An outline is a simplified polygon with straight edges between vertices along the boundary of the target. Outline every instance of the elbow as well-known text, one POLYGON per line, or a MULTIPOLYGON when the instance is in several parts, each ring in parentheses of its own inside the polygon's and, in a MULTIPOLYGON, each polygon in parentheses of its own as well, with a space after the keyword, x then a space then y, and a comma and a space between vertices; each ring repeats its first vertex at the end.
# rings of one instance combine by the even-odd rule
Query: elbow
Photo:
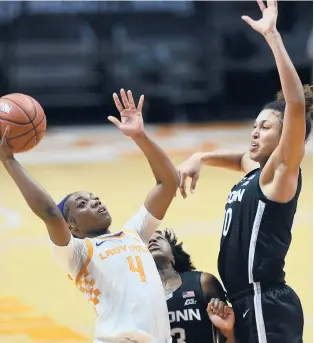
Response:
POLYGON ((162 186, 168 192, 166 193, 175 195, 180 184, 180 179, 179 175, 177 172, 177 171, 167 178, 167 180, 163 181, 157 182, 157 184, 162 186))
POLYGON ((286 105, 292 108, 296 112, 300 112, 304 113, 305 112, 305 108, 306 106, 304 96, 302 100, 302 97, 301 99, 297 98, 286 102, 286 105))
POLYGON ((180 178, 178 172, 176 170, 164 181, 158 183, 161 184, 162 184, 168 188, 173 190, 173 192, 176 192, 178 187, 179 187, 180 183, 180 178))
POLYGON ((173 186, 175 193, 180 184, 180 177, 179 173, 176 168, 173 168, 172 176, 171 180, 172 178, 172 188, 173 186))
POLYGON ((161 185, 159 184, 169 187, 167 188, 172 188, 176 191, 178 187, 180 184, 180 178, 179 173, 175 167, 171 164, 171 165, 168 169, 168 170, 163 176, 163 177, 158 179, 157 181, 157 185, 161 185))
POLYGON ((280 163, 278 164, 279 168, 284 170, 287 171, 295 171, 299 169, 301 163, 305 153, 305 149, 304 145, 299 148, 286 150, 282 149, 282 151, 279 157, 279 159, 280 163))
POLYGON ((293 97, 291 98, 287 98, 285 102, 286 102, 286 105, 292 108, 293 108, 294 111, 303 112, 305 111, 306 103, 305 96, 302 87, 301 92, 295 92, 293 97))

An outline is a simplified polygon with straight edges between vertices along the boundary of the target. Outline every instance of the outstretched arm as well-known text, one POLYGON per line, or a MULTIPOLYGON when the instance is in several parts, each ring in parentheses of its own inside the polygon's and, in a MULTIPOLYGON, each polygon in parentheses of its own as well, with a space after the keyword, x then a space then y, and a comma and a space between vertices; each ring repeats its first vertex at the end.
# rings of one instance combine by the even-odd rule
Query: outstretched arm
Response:
POLYGON ((239 151, 235 150, 224 149, 221 149, 210 152, 198 153, 201 161, 202 165, 205 165, 214 167, 218 167, 226 169, 231 170, 247 173, 254 169, 259 167, 259 164, 250 159, 248 152, 239 151))
POLYGON ((283 93, 286 105, 284 115, 282 132, 279 144, 264 167, 260 181, 262 187, 271 184, 271 190, 266 190, 271 200, 282 202, 289 201, 294 195, 297 187, 297 183, 300 164, 304 155, 305 145, 306 120, 305 105, 305 98, 302 84, 295 68, 286 50, 280 35, 276 27, 276 23, 278 14, 277 1, 273 0, 267 1, 267 8, 262 1, 258 0, 259 7, 262 12, 262 19, 255 21, 246 16, 242 17, 252 28, 263 35, 273 53, 280 79, 283 93), (283 183, 289 187, 282 196, 275 194, 277 190, 282 190, 283 183))
POLYGON ((157 185, 148 193, 144 204, 147 210, 156 218, 162 220, 167 210, 173 199, 179 183, 179 179, 178 174, 174 166, 165 152, 144 133, 143 133, 133 138, 134 141, 142 151, 146 157, 156 180, 157 185))
POLYGON ((127 95, 123 89, 121 91, 122 105, 117 95, 113 95, 116 106, 120 113, 121 118, 121 122, 117 119, 113 117, 107 118, 111 121, 125 134, 131 138, 143 152, 149 163, 156 180, 157 185, 150 191, 145 200, 144 205, 145 208, 128 223, 125 227, 130 229, 134 229, 139 232, 143 239, 147 241, 158 226, 160 220, 162 220, 167 210, 173 199, 179 183, 179 178, 176 170, 166 153, 154 142, 147 135, 144 130, 142 115, 142 111, 144 96, 141 96, 137 109, 130 90, 127 95))
POLYGON ((19 163, 14 157, 11 149, 7 142, 7 136, 8 138, 10 128, 7 127, 1 141, 0 148, 0 159, 5 168, 19 188, 28 205, 37 216, 44 221, 47 227, 49 235, 53 243, 60 246, 64 246, 69 243, 71 236, 69 229, 57 206, 49 195, 41 185, 35 180, 31 176, 19 163))
POLYGON ((180 175, 180 192, 185 199, 187 195, 186 184, 188 178, 191 178, 191 182, 190 189, 191 193, 194 193, 196 186, 197 182, 199 178, 201 168, 203 165, 207 166, 218 167, 231 170, 242 172, 246 174, 252 170, 259 167, 259 164, 255 162, 250 159, 248 153, 241 151, 232 150, 226 149, 220 149, 215 151, 207 152, 195 152, 192 156, 177 167, 180 175))

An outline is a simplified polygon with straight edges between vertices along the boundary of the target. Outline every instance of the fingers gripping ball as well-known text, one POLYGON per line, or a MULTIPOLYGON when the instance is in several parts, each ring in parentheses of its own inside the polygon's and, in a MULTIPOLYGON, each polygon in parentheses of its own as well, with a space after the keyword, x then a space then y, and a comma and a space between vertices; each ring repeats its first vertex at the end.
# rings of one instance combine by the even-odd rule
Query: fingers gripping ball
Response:
POLYGON ((27 151, 33 148, 40 142, 44 135, 46 130, 46 117, 42 107, 37 101, 28 95, 20 94, 9 94, 0 98, 0 136, 2 137, 7 126, 10 125, 10 133, 7 142, 11 146, 14 153, 19 153, 27 151))

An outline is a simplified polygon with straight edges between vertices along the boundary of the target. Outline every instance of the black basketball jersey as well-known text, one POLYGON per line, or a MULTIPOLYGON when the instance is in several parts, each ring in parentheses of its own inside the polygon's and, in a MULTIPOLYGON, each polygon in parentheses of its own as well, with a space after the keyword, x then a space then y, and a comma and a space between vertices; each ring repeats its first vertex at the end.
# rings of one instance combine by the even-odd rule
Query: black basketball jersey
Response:
POLYGON ((285 282, 285 275, 284 268, 286 255, 291 242, 291 230, 302 185, 302 178, 300 169, 296 194, 290 202, 282 204, 267 199, 262 192, 259 183, 261 169, 255 169, 249 173, 236 185, 232 189, 228 196, 226 206, 218 263, 218 267, 221 278, 228 293, 229 297, 248 289, 249 285, 259 282, 263 285, 271 285, 285 282))
POLYGON ((173 343, 213 343, 213 335, 212 324, 208 317, 207 310, 207 302, 204 297, 201 285, 201 272, 187 272, 180 275, 182 279, 182 285, 174 292, 168 296, 167 302, 173 343))

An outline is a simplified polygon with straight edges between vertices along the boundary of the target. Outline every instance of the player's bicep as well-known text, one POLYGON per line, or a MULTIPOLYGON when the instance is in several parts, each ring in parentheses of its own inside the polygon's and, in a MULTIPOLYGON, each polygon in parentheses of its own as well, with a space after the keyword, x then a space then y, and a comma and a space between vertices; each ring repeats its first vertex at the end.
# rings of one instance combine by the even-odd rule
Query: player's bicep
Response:
POLYGON ((162 221, 158 219, 153 216, 148 210, 145 205, 142 205, 140 209, 124 226, 124 230, 129 230, 136 231, 144 242, 147 243, 153 234, 158 228, 161 222, 162 221))
POLYGON ((69 241, 68 245, 64 246, 60 246, 55 244, 51 241, 53 257, 56 261, 66 273, 70 274, 72 278, 75 278, 80 271, 87 258, 88 252, 88 248, 86 242, 83 240, 75 238, 71 235, 70 241, 69 241))
POLYGON ((305 149, 305 145, 306 119, 304 104, 293 104, 287 103, 284 115, 284 118, 282 132, 279 144, 277 150, 276 157, 278 160, 278 164, 283 164, 290 169, 298 170, 300 164, 303 158, 305 149))

